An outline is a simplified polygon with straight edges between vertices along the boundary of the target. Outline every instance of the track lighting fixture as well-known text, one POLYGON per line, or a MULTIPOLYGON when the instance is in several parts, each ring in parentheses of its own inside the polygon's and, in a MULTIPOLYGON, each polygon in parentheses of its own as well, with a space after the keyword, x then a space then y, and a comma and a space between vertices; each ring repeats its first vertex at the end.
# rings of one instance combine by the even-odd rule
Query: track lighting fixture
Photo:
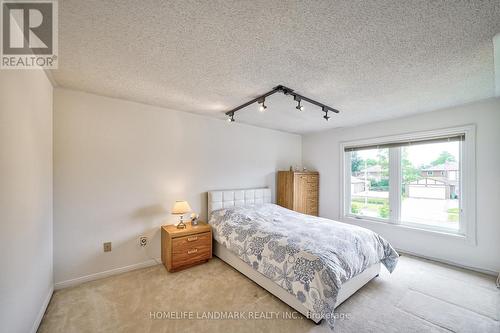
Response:
POLYGON ((329 116, 328 115, 328 110, 325 106, 324 108, 323 106, 322 111, 326 113, 325 114, 323 117, 326 121, 329 121, 331 117, 329 116))
POLYGON ((302 111, 304 110, 304 106, 302 105, 301 104, 301 99, 299 97, 295 96, 294 99, 298 103, 296 107, 297 110, 302 111))
POLYGON ((340 111, 324 104, 311 99, 297 93, 292 89, 286 87, 282 85, 278 85, 270 91, 239 106, 225 113, 228 117, 227 122, 234 122, 234 113, 254 103, 259 103, 259 111, 262 112, 268 108, 265 104, 265 98, 279 92, 285 94, 286 96, 291 95, 297 103, 296 109, 300 111, 304 111, 304 107, 300 102, 304 101, 317 106, 325 113, 323 117, 327 122, 331 118, 328 114, 328 112, 339 113, 340 111))
POLYGON ((267 107, 265 104, 265 98, 263 98, 258 102, 262 105, 259 106, 259 110, 260 112, 264 112, 267 107))

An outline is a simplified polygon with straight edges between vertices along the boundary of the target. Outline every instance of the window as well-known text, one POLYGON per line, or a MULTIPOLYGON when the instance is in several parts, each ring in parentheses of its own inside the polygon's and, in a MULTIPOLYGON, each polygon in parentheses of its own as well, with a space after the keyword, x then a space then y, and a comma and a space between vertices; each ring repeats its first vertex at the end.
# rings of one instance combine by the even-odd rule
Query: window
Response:
POLYGON ((475 128, 470 126, 460 128, 351 142, 341 144, 344 163, 344 181, 343 216, 347 218, 355 218, 366 221, 373 221, 426 230, 475 238, 475 198, 474 174, 475 170, 474 133, 475 128))
POLYGON ((370 149, 351 153, 351 213, 362 216, 375 217, 385 219, 389 218, 389 168, 388 164, 389 158, 389 149, 370 149))
POLYGON ((447 178, 442 170, 460 172, 460 149, 461 141, 452 141, 439 143, 419 144, 394 149, 401 149, 401 170, 402 174, 401 193, 401 223, 413 223, 421 225, 428 225, 459 232, 459 215, 460 205, 459 201, 460 185, 459 180, 447 178), (420 170, 433 168, 437 175, 424 176, 420 170))

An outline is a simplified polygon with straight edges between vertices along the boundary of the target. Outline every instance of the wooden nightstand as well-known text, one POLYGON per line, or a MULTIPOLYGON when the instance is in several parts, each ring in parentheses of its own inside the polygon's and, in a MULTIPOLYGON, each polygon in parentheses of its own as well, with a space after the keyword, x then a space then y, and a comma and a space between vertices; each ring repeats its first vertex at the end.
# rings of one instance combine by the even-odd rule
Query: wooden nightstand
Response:
POLYGON ((188 221, 186 229, 177 229, 175 225, 168 225, 162 226, 161 233, 161 253, 162 261, 169 272, 173 272, 205 262, 212 258, 212 234, 210 225, 200 221, 197 226, 193 226, 188 221))

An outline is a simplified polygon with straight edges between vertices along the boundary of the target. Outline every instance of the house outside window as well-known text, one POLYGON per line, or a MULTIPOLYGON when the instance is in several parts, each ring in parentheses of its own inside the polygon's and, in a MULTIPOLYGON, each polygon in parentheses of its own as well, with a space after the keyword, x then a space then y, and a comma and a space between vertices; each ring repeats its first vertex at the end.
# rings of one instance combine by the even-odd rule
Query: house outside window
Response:
POLYGON ((344 218, 354 218, 361 221, 386 223, 391 225, 460 236, 475 242, 475 146, 475 126, 463 126, 465 127, 341 143, 341 149, 344 162, 343 182, 344 194, 341 204, 344 218))

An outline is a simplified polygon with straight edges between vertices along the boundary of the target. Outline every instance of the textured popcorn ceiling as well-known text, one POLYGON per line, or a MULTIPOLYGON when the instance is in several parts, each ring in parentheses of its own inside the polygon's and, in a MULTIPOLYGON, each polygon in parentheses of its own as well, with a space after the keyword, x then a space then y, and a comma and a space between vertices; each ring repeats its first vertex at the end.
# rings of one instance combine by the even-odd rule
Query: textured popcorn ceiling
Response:
POLYGON ((302 94, 341 110, 341 115, 333 115, 330 122, 325 122, 319 109, 307 103, 305 112, 299 114, 292 99, 277 94, 269 98, 267 112, 259 113, 254 105, 236 114, 237 121, 291 132, 302 133, 337 127, 344 127, 417 113, 492 97, 495 91, 494 75, 493 36, 500 31, 500 1, 248 1, 139 1, 135 0, 103 1, 60 0, 59 37, 59 69, 52 71, 57 84, 64 87, 161 106, 168 108, 224 118, 224 112, 280 84, 284 84, 302 94))

